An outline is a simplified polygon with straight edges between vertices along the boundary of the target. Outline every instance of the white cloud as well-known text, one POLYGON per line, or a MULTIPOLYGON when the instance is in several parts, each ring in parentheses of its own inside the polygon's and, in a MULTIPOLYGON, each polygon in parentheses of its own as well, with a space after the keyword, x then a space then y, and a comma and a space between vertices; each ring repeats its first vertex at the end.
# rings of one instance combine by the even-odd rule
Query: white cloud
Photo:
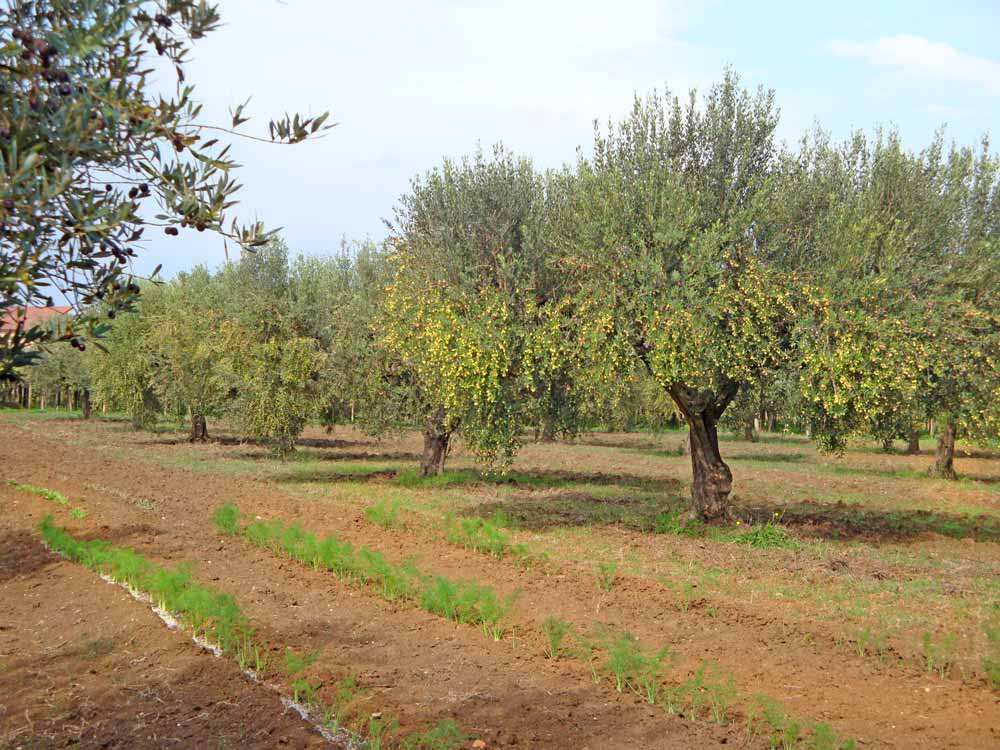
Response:
POLYGON ((965 86, 1000 94, 1000 62, 987 58, 966 54, 943 42, 934 42, 924 37, 904 34, 882 37, 873 42, 860 43, 843 41, 834 41, 829 44, 829 49, 839 56, 863 59, 874 66, 896 68, 914 74, 922 74, 965 86))

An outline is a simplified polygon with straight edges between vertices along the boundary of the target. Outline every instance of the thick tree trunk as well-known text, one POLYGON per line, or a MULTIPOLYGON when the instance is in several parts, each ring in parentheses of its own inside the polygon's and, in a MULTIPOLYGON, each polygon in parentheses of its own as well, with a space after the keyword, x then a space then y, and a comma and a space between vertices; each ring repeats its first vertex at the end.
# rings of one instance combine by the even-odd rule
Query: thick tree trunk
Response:
POLYGON ((750 442, 757 442, 758 435, 755 429, 755 420, 748 420, 744 426, 744 439, 750 442))
POLYGON ((555 442, 555 429, 552 421, 547 419, 543 422, 540 440, 547 443, 555 442))
POLYGON ((692 486, 692 511, 705 521, 729 516, 729 495, 732 485, 732 473, 719 452, 717 425, 719 419, 738 391, 737 384, 731 384, 719 394, 698 393, 681 386, 671 387, 670 394, 688 423, 693 477, 692 486))
POLYGON ((189 440, 191 442, 202 442, 208 440, 207 426, 207 422, 204 415, 192 412, 191 417, 191 422, 189 440))
POLYGON ((952 480, 957 478, 953 465, 955 449, 955 439, 956 427, 953 422, 948 422, 941 426, 939 432, 934 466, 932 472, 933 476, 952 480))
POLYGON ((452 430, 445 427, 443 413, 439 411, 427 419, 423 435, 424 439, 423 452, 420 463, 421 476, 439 475, 443 473, 445 461, 449 450, 452 430))
POLYGON ((432 429, 426 429, 424 433, 424 445, 420 464, 421 476, 439 475, 443 473, 445 461, 448 453, 450 438, 450 433, 440 434, 432 429))
POLYGON ((907 455, 920 455, 920 435, 919 430, 915 427, 911 427, 909 431, 906 452, 907 455))
POLYGON ((89 390, 84 389, 81 396, 83 417, 85 420, 90 418, 91 414, 91 403, 89 390))
POLYGON ((689 422, 691 441, 691 454, 693 475, 692 496, 695 511, 701 518, 710 519, 726 516, 728 511, 728 498, 732 484, 732 475, 729 468, 722 459, 718 445, 718 439, 715 420, 709 418, 703 413, 693 417, 689 422))
POLYGON ((882 440, 882 451, 886 453, 893 453, 894 449, 894 439, 891 437, 887 437, 882 440))

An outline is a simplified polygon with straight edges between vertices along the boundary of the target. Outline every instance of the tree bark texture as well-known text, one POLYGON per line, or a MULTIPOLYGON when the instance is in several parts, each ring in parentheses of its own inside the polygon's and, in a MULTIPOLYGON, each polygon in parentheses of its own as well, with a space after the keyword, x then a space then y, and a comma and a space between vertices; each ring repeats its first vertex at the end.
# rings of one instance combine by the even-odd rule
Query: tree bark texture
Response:
POLYGON ((920 433, 915 427, 911 427, 908 434, 908 440, 906 452, 907 455, 920 455, 920 433))
POLYGON ((732 474, 727 464, 723 461, 719 449, 717 429, 718 420, 738 391, 738 385, 730 384, 718 394, 697 393, 682 386, 672 387, 669 391, 679 410, 688 422, 692 468, 692 510, 699 517, 706 520, 728 517, 729 512, 729 496, 732 485, 732 474))
POLYGON ((940 426, 938 433, 935 463, 932 472, 934 476, 947 479, 957 479, 953 464, 954 460, 956 425, 950 421, 940 426))
POLYGON ((203 442, 208 440, 207 426, 207 422, 204 415, 192 412, 191 417, 191 423, 189 439, 190 442, 203 442))
POLYGON ((443 473, 445 461, 449 450, 452 430, 447 428, 444 422, 444 414, 439 410, 426 421, 424 432, 423 452, 420 463, 421 476, 439 475, 443 473))

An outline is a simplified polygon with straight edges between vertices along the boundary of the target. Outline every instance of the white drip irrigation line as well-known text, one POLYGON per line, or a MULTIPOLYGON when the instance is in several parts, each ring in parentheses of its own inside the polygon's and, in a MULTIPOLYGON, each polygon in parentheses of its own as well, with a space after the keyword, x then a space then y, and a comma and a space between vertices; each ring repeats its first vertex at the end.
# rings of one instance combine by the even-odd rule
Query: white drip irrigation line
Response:
MULTIPOLYGON (((279 685, 263 680, 256 671, 247 668, 241 670, 244 676, 253 682, 269 689, 277 694, 283 706, 296 712, 300 718, 308 723, 328 742, 346 747, 346 750, 358 750, 364 746, 364 741, 357 735, 342 727, 332 731, 321 721, 314 716, 316 712, 314 708, 291 699, 281 694, 279 685)), ((99 577, 107 583, 121 588, 127 592, 137 601, 148 606, 170 630, 183 630, 182 624, 167 610, 154 602, 149 595, 136 589, 126 582, 120 581, 103 573, 98 572, 99 577)), ((222 648, 193 632, 189 636, 197 646, 219 658, 223 656, 222 648)), ((41 545, 51 552, 65 559, 71 559, 63 553, 55 550, 43 539, 41 545)))

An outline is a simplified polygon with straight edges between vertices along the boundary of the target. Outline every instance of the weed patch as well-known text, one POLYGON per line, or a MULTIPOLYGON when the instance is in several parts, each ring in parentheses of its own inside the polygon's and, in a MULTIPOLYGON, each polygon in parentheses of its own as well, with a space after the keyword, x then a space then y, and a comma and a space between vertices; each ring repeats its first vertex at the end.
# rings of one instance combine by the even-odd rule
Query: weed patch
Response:
POLYGON ((605 561, 597 564, 596 573, 596 579, 599 587, 602 591, 609 592, 612 588, 616 578, 618 567, 618 563, 614 561, 605 561))
POLYGON ((921 639, 921 649, 924 659, 927 672, 937 673, 939 677, 944 678, 948 676, 954 664, 955 659, 954 650, 956 637, 953 633, 944 633, 940 639, 936 639, 928 632, 923 632, 921 639))
POLYGON ((522 558, 529 556, 528 548, 523 544, 513 542, 511 536, 496 523, 477 517, 459 518, 449 515, 445 520, 447 527, 447 539, 453 544, 497 557, 508 556, 522 558))
POLYGON ((984 629, 990 648, 990 654, 983 658, 982 663, 985 675, 989 683, 993 689, 1000 689, 1000 619, 984 625, 984 629))
POLYGON ((706 526, 701 520, 697 519, 686 518, 682 511, 660 513, 654 520, 654 532, 660 534, 671 534, 679 536, 700 537, 705 534, 706 526))
POLYGON ((840 739, 829 725, 824 722, 809 723, 804 720, 789 715, 777 700, 763 693, 759 693, 754 695, 747 709, 747 741, 751 742, 759 738, 767 742, 770 750, 854 750, 857 742, 853 739, 840 739))
POLYGON ((375 504, 364 509, 363 513, 366 519, 370 522, 384 529, 394 528, 402 525, 399 519, 400 502, 396 500, 391 501, 381 500, 375 504))
POLYGON ((540 628, 546 639, 546 643, 544 649, 544 653, 547 658, 554 659, 558 659, 565 651, 564 643, 566 636, 573 632, 573 627, 571 623, 560 618, 552 617, 548 617, 542 623, 540 628))
POLYGON ((758 549, 785 548, 795 548, 799 546, 799 542, 782 528, 769 521, 761 524, 752 525, 745 530, 736 534, 733 538, 734 542, 758 549))

